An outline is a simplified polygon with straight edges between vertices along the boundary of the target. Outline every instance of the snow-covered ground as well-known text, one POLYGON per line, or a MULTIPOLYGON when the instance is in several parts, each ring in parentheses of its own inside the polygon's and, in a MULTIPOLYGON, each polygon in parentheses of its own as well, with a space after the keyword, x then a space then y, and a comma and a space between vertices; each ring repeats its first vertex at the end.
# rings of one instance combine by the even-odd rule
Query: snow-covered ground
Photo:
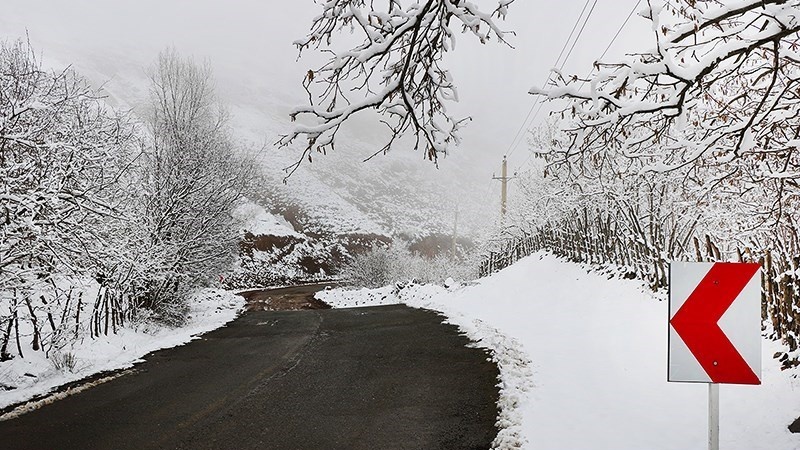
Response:
POLYGON ((196 294, 190 306, 187 325, 179 328, 172 328, 157 326, 145 322, 131 328, 122 328, 118 333, 91 339, 87 338, 74 344, 71 348, 64 349, 62 355, 69 352, 74 358, 73 369, 55 367, 54 361, 63 361, 60 356, 52 354, 50 360, 40 351, 26 353, 24 358, 18 357, 0 364, 0 384, 7 387, 0 390, 0 408, 27 400, 35 396, 46 394, 54 388, 99 372, 127 368, 140 361, 143 356, 153 351, 182 345, 202 334, 220 327, 237 317, 246 304, 244 298, 226 291, 214 289, 204 289, 196 294), (13 386, 13 390, 3 390, 13 386))
MULTIPOLYGON (((513 448, 516 442, 526 449, 607 450, 707 449, 707 384, 667 383, 666 377, 668 305, 664 294, 654 294, 637 281, 613 279, 545 254, 536 254, 471 286, 449 288, 421 286, 354 291, 337 290, 320 292, 317 297, 337 307, 364 306, 399 302, 444 312, 452 323, 459 325, 470 337, 494 351, 501 373, 501 419, 503 428, 496 448, 513 448)), ((728 450, 800 450, 800 436, 791 434, 786 427, 800 415, 800 382, 795 371, 782 371, 772 355, 781 348, 780 344, 764 339, 762 347, 762 386, 721 385, 721 448, 728 450)))
POLYGON ((296 232, 292 226, 281 216, 271 214, 262 206, 246 199, 235 209, 234 214, 237 219, 241 221, 243 225, 242 232, 249 232, 256 235, 291 236, 299 238, 304 238, 305 236, 296 232))

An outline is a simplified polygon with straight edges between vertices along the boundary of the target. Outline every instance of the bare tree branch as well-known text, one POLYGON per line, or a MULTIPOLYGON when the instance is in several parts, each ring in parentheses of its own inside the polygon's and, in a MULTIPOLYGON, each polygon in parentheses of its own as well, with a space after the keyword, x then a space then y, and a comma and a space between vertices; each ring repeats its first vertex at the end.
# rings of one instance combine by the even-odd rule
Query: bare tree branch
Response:
POLYGON ((456 40, 455 26, 485 43, 493 39, 508 45, 505 37, 510 33, 499 29, 493 16, 503 18, 512 0, 500 0, 497 9, 491 13, 482 12, 474 4, 459 0, 428 0, 420 3, 395 0, 380 2, 361 0, 326 0, 322 6, 322 11, 312 23, 311 31, 306 38, 295 42, 300 52, 313 48, 332 55, 319 69, 308 71, 303 81, 310 103, 291 112, 291 119, 303 122, 278 142, 285 147, 301 137, 305 138, 305 148, 300 160, 286 169, 291 173, 314 151, 324 153, 333 149, 337 133, 346 121, 360 112, 370 110, 377 112, 390 132, 390 139, 375 155, 385 152, 406 132, 412 133, 415 140, 414 148, 422 148, 427 159, 434 161, 459 142, 458 132, 470 118, 455 119, 446 111, 446 101, 458 101, 458 93, 450 73, 442 64, 444 53, 455 48, 456 40), (330 49, 340 32, 345 30, 357 36, 358 43, 347 51, 335 51, 330 49))

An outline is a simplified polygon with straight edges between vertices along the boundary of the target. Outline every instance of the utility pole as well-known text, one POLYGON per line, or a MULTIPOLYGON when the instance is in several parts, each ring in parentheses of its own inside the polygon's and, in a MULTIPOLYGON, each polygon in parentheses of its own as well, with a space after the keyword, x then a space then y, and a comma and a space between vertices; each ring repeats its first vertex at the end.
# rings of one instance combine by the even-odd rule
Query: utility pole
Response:
POLYGON ((507 160, 505 154, 502 162, 501 173, 500 177, 493 176, 493 179, 501 181, 501 219, 505 216, 507 209, 507 184, 509 179, 514 177, 507 177, 507 160))

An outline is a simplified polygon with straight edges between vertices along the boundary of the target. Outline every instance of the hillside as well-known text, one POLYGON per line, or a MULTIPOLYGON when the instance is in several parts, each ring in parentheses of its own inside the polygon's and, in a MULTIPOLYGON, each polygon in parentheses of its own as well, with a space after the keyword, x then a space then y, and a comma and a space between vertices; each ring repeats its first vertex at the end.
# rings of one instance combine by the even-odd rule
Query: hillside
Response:
MULTIPOLYGON (((313 162, 305 161, 287 181, 285 168, 298 161, 300 147, 278 148, 273 144, 289 129, 288 110, 305 101, 299 79, 309 61, 294 62, 296 56, 290 38, 304 34, 302 20, 283 31, 289 14, 312 13, 308 6, 294 6, 287 11, 257 19, 265 22, 247 35, 220 35, 216 23, 209 25, 209 34, 188 40, 179 31, 180 24, 171 23, 171 14, 180 14, 180 7, 159 5, 160 14, 152 18, 139 8, 129 10, 93 8, 89 3, 45 9, 28 2, 10 2, 0 20, 3 39, 23 39, 27 33, 34 47, 41 51, 43 64, 56 68, 71 65, 95 85, 103 87, 109 103, 120 108, 131 108, 137 116, 146 114, 147 69, 168 42, 180 53, 207 61, 215 72, 218 91, 231 116, 235 136, 247 147, 257 149, 265 175, 257 200, 262 206, 290 221, 298 231, 315 236, 334 236, 352 234, 404 236, 413 240, 433 234, 451 234, 456 206, 461 210, 459 232, 466 236, 474 236, 482 226, 493 218, 496 207, 482 204, 487 179, 475 184, 476 170, 464 167, 467 155, 457 155, 441 160, 438 168, 409 148, 399 148, 388 155, 381 155, 367 162, 362 161, 381 147, 381 126, 375 118, 363 117, 344 130, 334 155, 313 155, 313 162), (68 23, 84 21, 89 12, 97 16, 97 24, 89 29, 74 29, 68 23), (134 18, 149 20, 146 32, 135 26, 134 18), (245 48, 260 49, 260 54, 247 54, 245 48), (119 22, 125 16, 131 23, 119 22)), ((195 15, 225 13, 207 5, 198 7, 195 15)), ((238 16, 236 20, 257 20, 238 16)), ((248 4, 241 8, 256 8, 248 4)))

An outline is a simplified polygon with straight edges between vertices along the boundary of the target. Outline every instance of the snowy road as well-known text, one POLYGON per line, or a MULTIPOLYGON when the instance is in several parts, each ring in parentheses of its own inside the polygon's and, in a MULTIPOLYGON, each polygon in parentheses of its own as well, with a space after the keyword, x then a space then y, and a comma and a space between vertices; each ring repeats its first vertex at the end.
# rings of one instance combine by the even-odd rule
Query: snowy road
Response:
POLYGON ((467 341, 454 326, 441 324, 440 315, 399 305, 354 309, 284 312, 252 311, 228 325, 184 346, 151 354, 133 372, 0 424, 0 441, 3 449, 139 449, 172 448, 195 449, 411 449, 432 448, 443 449, 488 448, 496 433, 497 369, 482 350, 466 347, 467 341))

